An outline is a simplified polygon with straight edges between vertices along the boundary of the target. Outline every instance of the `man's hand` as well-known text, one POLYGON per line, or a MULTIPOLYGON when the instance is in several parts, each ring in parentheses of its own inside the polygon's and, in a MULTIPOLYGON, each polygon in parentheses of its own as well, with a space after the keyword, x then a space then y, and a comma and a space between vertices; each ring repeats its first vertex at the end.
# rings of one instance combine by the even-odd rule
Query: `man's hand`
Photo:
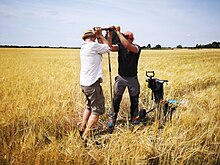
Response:
POLYGON ((102 37, 102 29, 100 27, 96 27, 94 28, 96 37, 99 38, 101 35, 102 37))
POLYGON ((110 32, 116 30, 116 27, 114 26, 110 26, 109 29, 111 29, 110 32))
POLYGON ((120 32, 120 26, 116 26, 116 32, 120 32))

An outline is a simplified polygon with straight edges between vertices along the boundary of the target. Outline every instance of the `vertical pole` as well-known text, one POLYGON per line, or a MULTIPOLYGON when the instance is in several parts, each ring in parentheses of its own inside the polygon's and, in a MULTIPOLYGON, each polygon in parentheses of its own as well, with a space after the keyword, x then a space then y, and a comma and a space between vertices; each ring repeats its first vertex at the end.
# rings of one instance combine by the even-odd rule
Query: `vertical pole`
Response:
POLYGON ((109 71, 110 85, 110 95, 111 103, 110 114, 113 114, 113 111, 112 113, 113 109, 113 101, 112 88, 112 83, 111 70, 111 65, 110 56, 110 52, 108 52, 108 59, 109 67, 109 71))

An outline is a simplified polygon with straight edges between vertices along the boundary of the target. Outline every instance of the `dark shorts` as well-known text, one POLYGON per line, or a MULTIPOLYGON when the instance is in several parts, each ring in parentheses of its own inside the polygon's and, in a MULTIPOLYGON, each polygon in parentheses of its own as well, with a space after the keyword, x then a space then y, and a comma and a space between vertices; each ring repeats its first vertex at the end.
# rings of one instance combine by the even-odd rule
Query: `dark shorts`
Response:
POLYGON ((92 114, 97 115, 101 115, 105 113, 105 99, 103 93, 102 88, 99 82, 100 81, 96 81, 95 83, 90 86, 81 86, 82 91, 85 95, 86 97, 86 109, 90 110, 92 114))

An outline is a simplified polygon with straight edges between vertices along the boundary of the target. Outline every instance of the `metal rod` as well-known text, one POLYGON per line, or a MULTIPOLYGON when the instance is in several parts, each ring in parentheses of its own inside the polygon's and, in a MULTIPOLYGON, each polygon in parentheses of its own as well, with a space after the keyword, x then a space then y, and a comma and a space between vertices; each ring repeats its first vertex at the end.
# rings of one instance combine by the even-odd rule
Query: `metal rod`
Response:
POLYGON ((110 56, 110 52, 108 52, 108 59, 109 67, 109 71, 110 85, 110 93, 111 103, 110 114, 113 114, 113 111, 112 113, 113 109, 113 101, 112 88, 112 83, 111 70, 111 65, 110 56))
MULTIPOLYGON (((97 28, 101 28, 101 30, 109 31, 116 30, 115 28, 103 28, 99 27, 97 28)), ((93 30, 96 30, 97 27, 94 27, 93 30)))

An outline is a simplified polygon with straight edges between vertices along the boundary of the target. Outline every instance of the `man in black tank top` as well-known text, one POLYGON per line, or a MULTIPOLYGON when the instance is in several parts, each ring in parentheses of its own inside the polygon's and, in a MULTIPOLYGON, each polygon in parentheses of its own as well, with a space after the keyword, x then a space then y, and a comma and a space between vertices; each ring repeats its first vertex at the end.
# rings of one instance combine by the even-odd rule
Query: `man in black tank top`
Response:
MULTIPOLYGON (((140 89, 140 87, 137 75, 138 63, 139 58, 141 51, 141 49, 139 45, 133 44, 134 38, 133 33, 131 32, 125 32, 123 35, 120 31, 120 26, 116 26, 118 27, 111 27, 116 30, 117 35, 120 40, 121 43, 114 45, 111 46, 111 51, 118 51, 118 75, 116 78, 114 86, 113 110, 110 114, 111 119, 109 122, 109 127, 114 127, 117 117, 119 110, 122 97, 126 87, 128 87, 128 91, 129 93, 131 103, 130 110, 130 114, 131 120, 133 124, 137 124, 139 123, 138 112, 138 104, 140 89)), ((110 36, 111 38, 111 34, 110 32, 110 36)))
POLYGON ((140 48, 138 45, 134 44, 134 46, 138 47, 136 48, 139 49, 138 53, 135 53, 128 50, 120 43, 118 45, 119 48, 118 53, 118 61, 119 65, 118 70, 118 74, 123 77, 132 77, 137 76, 137 72, 138 62, 140 54, 140 48))

